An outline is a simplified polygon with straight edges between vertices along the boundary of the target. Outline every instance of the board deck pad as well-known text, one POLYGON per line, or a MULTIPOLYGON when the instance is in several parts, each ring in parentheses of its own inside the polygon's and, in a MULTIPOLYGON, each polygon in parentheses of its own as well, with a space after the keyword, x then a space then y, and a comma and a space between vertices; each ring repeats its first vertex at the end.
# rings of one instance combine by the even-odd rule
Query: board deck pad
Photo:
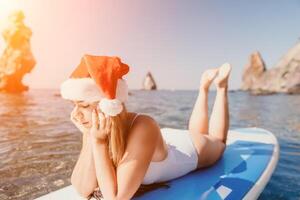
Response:
MULTIPOLYGON (((229 131, 226 149, 221 159, 211 167, 204 169, 193 171, 186 175, 169 181, 169 188, 160 188, 146 193, 139 197, 131 198, 134 200, 156 200, 154 199, 167 200, 171 199, 192 200, 206 199, 213 200, 220 200, 224 199, 229 200, 257 198, 267 183, 277 163, 278 157, 278 144, 274 135, 265 129, 255 128, 242 128, 229 131), (263 176, 263 174, 268 174, 263 176)), ((37 199, 41 200, 64 199, 64 198, 81 199, 71 185, 60 190, 54 192, 37 199)), ((161 131, 178 131, 178 129, 165 128, 161 131)), ((186 135, 186 130, 181 131, 186 135)))

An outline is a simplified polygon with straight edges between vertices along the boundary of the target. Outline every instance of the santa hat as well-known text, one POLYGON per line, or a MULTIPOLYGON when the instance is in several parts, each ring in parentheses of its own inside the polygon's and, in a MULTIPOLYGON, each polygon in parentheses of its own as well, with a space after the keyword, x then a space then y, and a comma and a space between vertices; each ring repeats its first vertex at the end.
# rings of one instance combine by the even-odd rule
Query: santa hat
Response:
POLYGON ((128 87, 126 81, 121 77, 129 72, 129 66, 121 62, 120 58, 116 57, 100 56, 84 55, 79 65, 73 72, 69 78, 61 84, 61 96, 66 99, 77 101, 84 101, 89 103, 99 101, 99 109, 107 115, 111 116, 115 116, 121 112, 123 108, 122 103, 128 100, 128 87))

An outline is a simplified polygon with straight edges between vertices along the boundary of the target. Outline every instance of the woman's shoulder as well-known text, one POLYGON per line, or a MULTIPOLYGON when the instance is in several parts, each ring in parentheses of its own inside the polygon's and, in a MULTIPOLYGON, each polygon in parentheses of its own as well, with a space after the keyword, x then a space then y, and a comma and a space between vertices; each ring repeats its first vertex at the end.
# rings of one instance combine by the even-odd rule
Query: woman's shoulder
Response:
POLYGON ((138 113, 137 113, 135 121, 133 125, 143 128, 143 127, 152 128, 157 128, 159 126, 155 119, 152 117, 146 114, 138 113))
POLYGON ((146 114, 138 114, 138 118, 137 116, 130 130, 131 133, 130 134, 137 132, 137 134, 142 131, 144 132, 153 134, 160 133, 160 129, 159 125, 154 118, 146 114))

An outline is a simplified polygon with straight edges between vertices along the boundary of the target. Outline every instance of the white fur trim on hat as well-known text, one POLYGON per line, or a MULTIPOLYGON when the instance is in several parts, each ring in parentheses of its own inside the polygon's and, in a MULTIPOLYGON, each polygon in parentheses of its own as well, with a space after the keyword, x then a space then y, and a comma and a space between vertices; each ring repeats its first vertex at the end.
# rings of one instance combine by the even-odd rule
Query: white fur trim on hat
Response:
POLYGON ((101 111, 107 115, 111 116, 115 116, 120 113, 121 113, 123 109, 122 102, 120 100, 116 99, 111 99, 103 98, 98 104, 101 111))
MULTIPOLYGON (((104 95, 97 86, 95 82, 92 78, 69 78, 61 84, 60 90, 62 98, 70 100, 78 101, 93 102, 99 101, 105 97, 104 95)), ((126 81, 122 79, 118 79, 116 93, 116 99, 121 100, 119 101, 124 102, 128 100, 128 87, 126 81)))

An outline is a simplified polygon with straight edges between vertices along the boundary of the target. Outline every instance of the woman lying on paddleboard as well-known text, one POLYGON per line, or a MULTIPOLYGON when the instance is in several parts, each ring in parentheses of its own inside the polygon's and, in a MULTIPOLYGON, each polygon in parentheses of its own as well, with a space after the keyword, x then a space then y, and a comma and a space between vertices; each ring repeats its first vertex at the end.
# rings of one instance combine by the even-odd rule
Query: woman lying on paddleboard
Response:
POLYGON ((220 159, 225 149, 226 139, 229 126, 229 117, 227 93, 229 75, 232 67, 228 64, 224 64, 220 67, 206 70, 202 75, 199 88, 199 93, 190 118, 188 126, 189 134, 185 134, 184 139, 177 140, 171 137, 163 137, 157 122, 150 116, 127 111, 124 103, 128 100, 128 88, 126 82, 122 77, 129 72, 129 66, 125 64, 117 57, 84 55, 78 66, 71 75, 61 86, 61 97, 72 101, 75 106, 71 114, 71 120, 83 134, 83 142, 81 151, 71 177, 71 182, 81 196, 86 197, 96 196, 101 192, 104 199, 115 200, 131 199, 138 191, 151 185, 158 185, 167 181, 184 175, 194 170, 210 166, 220 159), (213 81, 215 85, 217 93, 210 121, 208 117, 208 90, 213 81))

